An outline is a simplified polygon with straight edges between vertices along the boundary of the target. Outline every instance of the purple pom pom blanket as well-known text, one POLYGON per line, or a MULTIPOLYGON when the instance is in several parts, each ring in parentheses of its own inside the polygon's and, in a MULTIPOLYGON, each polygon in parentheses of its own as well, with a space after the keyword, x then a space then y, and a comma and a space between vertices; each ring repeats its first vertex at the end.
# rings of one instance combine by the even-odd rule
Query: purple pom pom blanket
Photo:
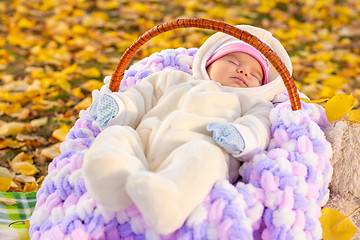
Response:
MULTIPOLYGON (((277 98, 285 101, 275 106, 270 115, 272 136, 267 151, 257 154, 251 161, 244 164, 240 170, 242 181, 234 185, 225 180, 218 181, 199 207, 195 209, 181 228, 168 235, 158 235, 147 226, 135 204, 120 212, 109 212, 101 208, 89 195, 85 187, 81 169, 84 154, 100 131, 88 114, 88 110, 80 112, 80 117, 70 131, 61 145, 61 154, 49 164, 48 174, 37 194, 37 203, 30 221, 30 239, 126 239, 130 240, 141 239, 299 239, 321 239, 322 231, 319 219, 322 207, 328 199, 328 186, 332 172, 330 161, 332 153, 331 146, 326 140, 323 130, 328 124, 324 110, 319 105, 302 102, 302 110, 293 111, 285 93, 277 98)), ((166 68, 171 68, 190 73, 193 57, 197 49, 178 48, 165 50, 142 60, 130 67, 119 89, 124 90, 129 86, 136 84, 151 73, 166 68)), ((109 79, 105 78, 105 84, 100 91, 108 92, 109 79)), ((92 94, 99 94, 96 89, 92 94)))

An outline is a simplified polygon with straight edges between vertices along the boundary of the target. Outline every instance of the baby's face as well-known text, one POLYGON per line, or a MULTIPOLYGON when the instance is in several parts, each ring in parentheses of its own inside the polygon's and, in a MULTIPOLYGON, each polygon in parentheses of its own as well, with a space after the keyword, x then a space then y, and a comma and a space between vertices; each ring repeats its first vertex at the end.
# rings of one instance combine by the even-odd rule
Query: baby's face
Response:
POLYGON ((207 72, 211 80, 218 82, 223 86, 238 87, 242 88, 253 87, 261 86, 264 78, 263 71, 261 66, 259 62, 253 57, 248 54, 241 52, 234 52, 226 55, 218 59, 211 64, 207 68, 207 72))

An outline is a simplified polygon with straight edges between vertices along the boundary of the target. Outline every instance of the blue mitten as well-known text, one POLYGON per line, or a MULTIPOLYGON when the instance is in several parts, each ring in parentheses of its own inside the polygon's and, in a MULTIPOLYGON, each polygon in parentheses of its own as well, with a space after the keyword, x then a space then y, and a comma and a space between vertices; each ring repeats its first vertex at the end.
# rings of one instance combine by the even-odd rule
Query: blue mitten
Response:
POLYGON ((209 131, 213 131, 213 138, 216 143, 220 146, 227 152, 235 156, 243 152, 245 148, 245 145, 244 140, 242 136, 234 126, 230 123, 219 123, 215 124, 211 124, 207 125, 207 130, 209 131))
POLYGON ((119 111, 119 107, 115 99, 109 95, 103 94, 95 100, 92 104, 90 108, 90 117, 99 124, 100 127, 105 127, 111 119, 117 115, 119 111))

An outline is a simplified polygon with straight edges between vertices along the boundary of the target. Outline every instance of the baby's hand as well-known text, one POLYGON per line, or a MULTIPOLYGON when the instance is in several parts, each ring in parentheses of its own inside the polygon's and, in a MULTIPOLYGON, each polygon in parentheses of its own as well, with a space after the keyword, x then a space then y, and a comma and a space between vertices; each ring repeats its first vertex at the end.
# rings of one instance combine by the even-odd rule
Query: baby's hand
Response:
POLYGON ((244 140, 242 136, 234 126, 230 123, 218 123, 216 124, 211 124, 207 125, 207 130, 209 131, 213 131, 213 138, 216 143, 220 146, 227 152, 235 156, 239 154, 244 151, 245 147, 245 145, 244 140))
POLYGON ((111 119, 117 115, 119 111, 119 107, 115 99, 109 95, 105 94, 103 94, 98 97, 92 104, 90 108, 90 117, 99 124, 100 127, 105 127, 111 119))

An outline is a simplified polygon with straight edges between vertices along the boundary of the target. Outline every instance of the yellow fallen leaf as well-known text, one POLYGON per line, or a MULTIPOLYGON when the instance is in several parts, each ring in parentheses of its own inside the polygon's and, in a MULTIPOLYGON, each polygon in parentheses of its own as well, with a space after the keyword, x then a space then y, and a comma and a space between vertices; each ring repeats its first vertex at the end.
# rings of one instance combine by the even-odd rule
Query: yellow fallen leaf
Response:
POLYGON ((227 8, 220 6, 216 6, 211 8, 208 10, 208 13, 209 15, 214 17, 215 18, 224 18, 227 14, 227 8))
POLYGON ((331 97, 335 95, 337 91, 337 89, 326 86, 323 86, 323 87, 319 93, 318 94, 320 98, 327 98, 331 97))
POLYGON ((6 205, 11 205, 9 206, 14 205, 16 204, 16 202, 14 199, 8 198, 0 198, 0 202, 4 203, 6 205))
POLYGON ((82 48, 84 47, 86 43, 84 38, 75 35, 74 38, 73 38, 68 41, 67 42, 68 46, 70 46, 76 48, 82 48))
POLYGON ((20 173, 25 175, 28 176, 32 176, 36 174, 39 170, 33 165, 25 161, 26 162, 12 162, 11 165, 12 170, 16 173, 20 173))
POLYGON ((99 1, 97 4, 97 6, 99 9, 110 10, 114 9, 118 9, 119 5, 119 2, 114 0, 110 0, 108 1, 99 1))
POLYGON ((103 56, 99 56, 97 59, 97 61, 104 63, 108 62, 109 60, 107 57, 103 56))
POLYGON ((74 88, 72 91, 72 93, 75 97, 84 98, 85 96, 82 92, 80 88, 74 88))
POLYGON ((347 68, 340 71, 339 74, 346 77, 356 77, 358 73, 357 72, 355 67, 350 67, 351 66, 347 67, 347 68))
POLYGON ((81 17, 82 17, 86 14, 83 10, 79 9, 75 9, 72 14, 74 15, 72 16, 81 17))
POLYGON ((336 240, 340 239, 345 240, 351 239, 351 238, 355 233, 357 229, 356 228, 352 223, 349 217, 336 210, 328 208, 325 208, 321 210, 322 214, 319 220, 320 220, 321 225, 323 230, 323 236, 322 236, 324 240, 336 240))
POLYGON ((36 180, 36 181, 40 188, 40 185, 41 187, 43 180, 44 182, 45 177, 46 176, 41 176, 41 177, 36 180))
POLYGON ((25 93, 17 93, 13 92, 11 93, 7 91, 0 91, 0 98, 1 98, 8 102, 13 103, 21 103, 28 100, 26 98, 24 94, 25 93))
POLYGON ((338 94, 334 96, 326 103, 325 108, 325 110, 327 117, 330 122, 337 120, 345 116, 352 109, 356 102, 356 98, 353 97, 353 95, 338 94))
POLYGON ((50 77, 43 77, 45 78, 41 78, 40 83, 41 88, 46 89, 51 85, 54 83, 54 79, 50 77))
POLYGON ((97 80, 91 79, 80 85, 80 89, 81 88, 87 91, 91 92, 96 89, 99 89, 105 84, 103 83, 102 82, 97 80))
MULTIPOLYGON (((67 107, 72 107, 74 104, 74 100, 70 100, 64 105, 67 107)), ((61 117, 58 118, 61 119, 61 117)))
POLYGON ((62 124, 59 128, 53 131, 52 136, 60 141, 65 141, 65 138, 67 134, 71 128, 71 127, 65 124, 62 124))
POLYGON ((17 149, 22 147, 26 144, 25 143, 16 141, 17 140, 5 139, 4 140, 0 140, 0 149, 8 148, 17 149))
POLYGON ((44 69, 35 69, 31 71, 30 76, 34 79, 41 79, 46 77, 46 73, 42 70, 44 69))
POLYGON ((67 75, 73 73, 78 69, 78 65, 76 63, 72 65, 68 67, 67 67, 61 71, 62 74, 67 75))
POLYGON ((136 12, 142 14, 140 13, 145 14, 148 12, 149 8, 146 4, 137 2, 133 2, 135 3, 131 4, 131 8, 136 12))
POLYGON ((11 44, 17 46, 21 44, 24 37, 23 35, 16 33, 12 33, 14 34, 9 34, 7 37, 7 41, 11 44))
POLYGON ((27 182, 35 182, 35 181, 37 182, 35 178, 35 177, 27 175, 21 174, 20 175, 16 175, 14 178, 14 180, 16 180, 24 184, 27 182))
POLYGON ((51 97, 55 98, 59 96, 61 92, 59 91, 61 90, 54 90, 50 93, 49 94, 48 96, 51 97))
POLYGON ((19 120, 23 120, 28 119, 31 112, 30 109, 26 108, 20 108, 19 110, 13 113, 9 114, 8 115, 19 120))
POLYGON ((11 161, 12 163, 17 162, 25 162, 25 161, 31 164, 33 163, 32 157, 27 154, 23 152, 20 153, 14 157, 12 161, 11 161))
POLYGON ((38 190, 38 186, 36 182, 30 182, 25 183, 25 185, 23 191, 24 193, 29 192, 35 191, 38 190))
POLYGON ((305 98, 301 98, 299 99, 307 103, 320 103, 328 101, 330 98, 326 98, 315 100, 310 100, 305 98))
POLYGON ((75 106, 74 105, 74 109, 79 110, 84 110, 91 106, 92 101, 90 97, 87 97, 84 99, 75 106))
POLYGON ((346 78, 342 77, 343 76, 332 75, 331 76, 324 80, 322 84, 324 85, 322 86, 326 86, 334 89, 338 89, 345 85, 347 82, 346 78))
POLYGON ((22 108, 21 104, 17 103, 13 104, 1 103, 1 109, 0 107, 1 112, 5 112, 3 113, 10 115, 10 114, 14 114, 15 113, 21 109, 22 109, 22 108))
POLYGON ((9 191, 16 192, 21 192, 22 190, 21 184, 17 181, 16 182, 16 177, 14 177, 13 181, 12 181, 10 186, 9 191))
POLYGON ((93 12, 91 15, 91 17, 100 19, 104 21, 109 21, 109 17, 106 13, 98 11, 97 12, 93 12))
POLYGON ((12 122, 4 124, 0 127, 0 135, 11 136, 15 136, 20 133, 24 132, 25 128, 26 128, 26 124, 21 122, 12 122))
POLYGON ((25 28, 28 29, 33 27, 37 24, 36 23, 35 21, 32 21, 26 18, 21 18, 19 22, 17 23, 17 27, 21 28, 25 28))
POLYGON ((82 61, 90 61, 95 58, 95 51, 91 50, 88 50, 86 49, 81 51, 77 53, 76 54, 76 58, 78 58, 82 61))
POLYGON ((0 177, 12 179, 14 176, 14 174, 9 171, 10 170, 4 167, 0 167, 0 177))
POLYGON ((5 40, 1 35, 0 37, 0 47, 6 46, 5 45, 5 40))
POLYGON ((48 118, 46 117, 42 117, 44 118, 35 119, 31 121, 30 120, 30 125, 32 128, 36 128, 46 125, 48 121, 48 118))
POLYGON ((43 97, 40 97, 32 99, 33 104, 34 104, 30 109, 33 111, 45 111, 50 109, 54 107, 58 107, 59 105, 60 104, 56 102, 43 99, 43 97))
POLYGON ((91 68, 85 69, 82 71, 82 75, 86 77, 92 78, 96 78, 100 77, 101 73, 98 68, 93 67, 91 68))
POLYGON ((351 111, 349 113, 349 121, 360 122, 360 109, 355 110, 351 111))
POLYGON ((57 83, 62 90, 66 91, 70 91, 71 89, 71 85, 68 81, 67 79, 63 78, 58 78, 57 81, 57 83))
POLYGON ((28 176, 33 176, 38 172, 40 171, 33 165, 31 164, 22 164, 19 169, 19 171, 20 173, 25 175, 28 176))
POLYGON ((8 178, 0 177, 0 192, 4 192, 8 191, 8 190, 10 187, 12 180, 13 179, 8 178))
POLYGON ((72 33, 77 34, 85 34, 87 31, 88 30, 84 27, 80 25, 74 25, 71 30, 72 33))
POLYGON ((59 155, 60 155, 61 151, 60 153, 60 143, 57 143, 49 147, 42 150, 41 152, 41 156, 51 159, 53 159, 59 155))

